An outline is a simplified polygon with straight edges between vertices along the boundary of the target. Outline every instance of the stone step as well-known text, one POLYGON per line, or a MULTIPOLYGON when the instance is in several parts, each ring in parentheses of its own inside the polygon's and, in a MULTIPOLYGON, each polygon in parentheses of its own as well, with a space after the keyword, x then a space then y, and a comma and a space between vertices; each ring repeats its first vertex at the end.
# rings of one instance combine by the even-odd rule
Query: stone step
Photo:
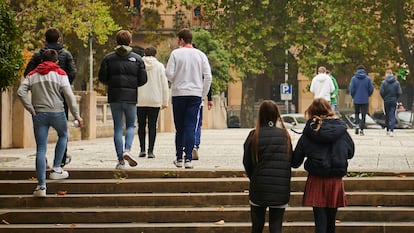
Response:
MULTIPOLYGON (((251 223, 242 223, 224 222, 224 224, 208 223, 127 223, 105 224, 20 224, 0 225, 0 233, 25 233, 29 232, 34 233, 118 233, 142 232, 159 233, 224 233, 250 233, 251 223)), ((343 222, 337 224, 336 233, 377 233, 381 232, 404 233, 412 233, 414 228, 414 223, 410 222, 343 222)), ((294 233, 314 233, 314 226, 313 222, 297 222, 291 223, 283 222, 283 232, 294 233)))
MULTIPOLYGON (((222 220, 226 222, 250 222, 250 207, 246 206, 244 207, 190 207, 186 208, 180 207, 152 207, 138 208, 134 207, 124 208, 93 207, 89 208, 41 208, 19 209, 2 209, 0 215, 1 219, 11 224, 35 224, 40 222, 46 224, 97 223, 168 223, 186 223, 190 222, 209 223, 213 223, 222 220)), ((414 222, 414 207, 346 207, 338 209, 337 220, 341 222, 414 222)), ((311 207, 287 207, 283 221, 288 222, 313 221, 313 213, 311 207)))
MULTIPOLYGON (((224 192, 242 192, 249 189, 249 182, 248 178, 238 177, 233 178, 147 178, 93 179, 84 179, 48 180, 48 193, 56 193, 59 191, 66 191, 71 194, 94 194, 117 193, 176 193, 180 192, 187 193, 224 192)), ((362 191, 371 192, 373 191, 382 192, 398 191, 405 192, 414 190, 414 177, 382 177, 350 177, 344 178, 346 191, 362 191)), ((0 195, 8 195, 27 194, 31 193, 36 185, 36 180, 0 180, 0 195)), ((306 177, 292 177, 291 191, 303 191, 306 180, 306 177)))
MULTIPOLYGON (((31 208, 36 207, 94 207, 98 206, 121 207, 155 207, 159 206, 172 207, 176 206, 193 207, 220 206, 245 206, 248 201, 248 194, 241 192, 216 192, 212 193, 144 193, 114 194, 110 193, 106 194, 69 194, 63 195, 49 194, 47 198, 35 198, 31 195, 0 195, 0 208, 31 208)), ((350 206, 414 206, 414 192, 347 192, 348 201, 350 206)), ((294 206, 300 206, 302 201, 303 192, 292 192, 289 205, 294 206)))
MULTIPOLYGON (((214 170, 192 169, 149 169, 128 169, 121 171, 112 169, 98 168, 94 169, 92 168, 87 170, 83 169, 70 168, 69 171, 71 179, 109 179, 116 178, 114 179, 123 178, 209 178, 232 177, 245 177, 245 172, 240 170, 232 170, 218 169, 214 170)), ((0 180, 26 180, 36 176, 34 168, 30 169, 24 168, 20 169, 16 168, 0 168, 0 180)), ((377 177, 381 176, 414 177, 414 171, 412 172, 407 171, 403 173, 390 171, 372 171, 368 172, 360 170, 362 171, 350 171, 349 174, 353 176, 366 176, 370 177, 375 176, 377 177)), ((292 177, 307 177, 307 172, 302 170, 292 170, 292 177)))

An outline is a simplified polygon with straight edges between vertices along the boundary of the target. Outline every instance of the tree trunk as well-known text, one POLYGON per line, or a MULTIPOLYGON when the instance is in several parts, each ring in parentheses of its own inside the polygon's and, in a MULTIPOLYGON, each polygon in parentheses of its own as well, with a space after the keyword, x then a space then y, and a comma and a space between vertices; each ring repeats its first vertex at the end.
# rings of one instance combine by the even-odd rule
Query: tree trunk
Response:
POLYGON ((244 128, 251 128, 255 127, 254 116, 255 94, 257 78, 257 75, 251 74, 247 74, 247 77, 243 80, 242 89, 242 100, 240 113, 240 117, 241 127, 244 128))

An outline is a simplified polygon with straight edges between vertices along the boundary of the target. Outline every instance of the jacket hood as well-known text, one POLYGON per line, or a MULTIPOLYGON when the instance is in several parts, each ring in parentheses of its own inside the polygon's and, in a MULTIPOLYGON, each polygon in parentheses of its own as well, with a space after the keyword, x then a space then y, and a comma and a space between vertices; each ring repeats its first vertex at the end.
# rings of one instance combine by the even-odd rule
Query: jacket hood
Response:
POLYGON ((131 51, 132 53, 132 47, 125 45, 118 45, 115 49, 116 54, 120 55, 121 56, 127 56, 131 51))
POLYGON ((385 80, 387 83, 392 84, 392 83, 396 82, 396 80, 394 76, 387 76, 385 80))
POLYGON ((365 70, 363 69, 358 69, 355 74, 355 78, 356 77, 359 79, 363 79, 367 78, 367 74, 365 70))
POLYGON ((157 60, 155 57, 149 56, 144 56, 143 58, 143 62, 144 60, 146 70, 148 70, 148 71, 153 69, 155 64, 156 64, 157 60))
POLYGON ((331 79, 327 74, 321 73, 319 74, 317 74, 314 78, 316 81, 321 82, 326 82, 324 81, 329 80, 331 79))
POLYGON ((66 74, 59 66, 59 65, 54 62, 50 61, 45 61, 40 64, 32 71, 27 75, 30 75, 34 73, 38 73, 42 75, 45 75, 52 71, 58 72, 60 74, 66 74))
POLYGON ((347 129, 346 125, 345 124, 342 120, 333 118, 329 118, 327 119, 323 119, 320 129, 316 131, 317 126, 317 122, 312 119, 308 120, 304 129, 303 134, 304 134, 313 140, 319 142, 325 143, 329 142, 333 142, 337 140, 344 135, 347 129))

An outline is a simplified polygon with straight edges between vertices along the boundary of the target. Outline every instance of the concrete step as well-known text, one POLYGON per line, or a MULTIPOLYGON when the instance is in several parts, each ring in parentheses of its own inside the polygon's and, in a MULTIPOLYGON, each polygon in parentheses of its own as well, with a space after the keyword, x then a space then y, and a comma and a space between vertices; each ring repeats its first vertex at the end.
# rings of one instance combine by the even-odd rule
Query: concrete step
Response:
MULTIPOLYGON (((185 208, 181 207, 147 207, 139 208, 135 207, 123 208, 94 207, 88 208, 41 208, 19 209, 2 209, 0 215, 1 219, 11 224, 35 224, 41 222, 45 224, 98 223, 112 222, 113 223, 185 223, 191 222, 210 223, 222 220, 226 222, 250 222, 250 209, 247 205, 243 207, 189 207, 185 208)), ((338 221, 345 222, 414 222, 414 207, 344 207, 339 210, 337 217, 338 221)), ((313 215, 312 208, 308 207, 287 207, 284 218, 285 222, 313 221, 313 215)))
MULTIPOLYGON (((248 178, 238 177, 224 178, 139 178, 99 179, 82 179, 52 180, 48 180, 48 193, 56 193, 63 190, 71 194, 82 194, 129 193, 154 193, 189 192, 193 193, 214 192, 242 192, 249 189, 249 182, 248 178)), ((363 191, 370 192, 374 191, 381 192, 400 191, 402 192, 414 190, 414 177, 387 177, 350 177, 344 178, 345 186, 347 191, 363 191)), ((26 194, 31 193, 36 185, 36 180, 31 179, 25 180, 0 180, 0 195, 7 195, 26 194)), ((291 191, 303 191, 306 180, 306 177, 292 177, 291 191)))
MULTIPOLYGON (((224 222, 224 224, 208 223, 141 223, 89 224, 22 224, 0 225, 0 233, 25 233, 29 232, 34 233, 95 233, 129 233, 133 232, 144 233, 195 233, 250 233, 251 223, 242 223, 224 222)), ((344 223, 337 223, 336 233, 378 233, 382 232, 403 233, 412 233, 414 228, 414 223, 406 222, 348 222, 344 223)), ((313 222, 297 222, 291 223, 283 222, 283 232, 288 233, 314 233, 314 226, 313 222)))
MULTIPOLYGON (((106 194, 69 194, 63 195, 51 194, 46 198, 35 198, 31 195, 0 195, 0 208, 13 208, 18 207, 22 208, 43 207, 71 207, 75 208, 84 207, 107 206, 114 207, 140 207, 151 206, 155 207, 160 206, 172 207, 176 206, 195 207, 218 206, 245 206, 248 202, 248 193, 238 192, 214 192, 210 193, 142 193, 114 194, 110 193, 106 194)), ((347 192, 348 201, 350 206, 414 206, 414 192, 347 192)), ((302 202, 303 192, 292 192, 289 205, 294 206, 300 206, 302 202)))

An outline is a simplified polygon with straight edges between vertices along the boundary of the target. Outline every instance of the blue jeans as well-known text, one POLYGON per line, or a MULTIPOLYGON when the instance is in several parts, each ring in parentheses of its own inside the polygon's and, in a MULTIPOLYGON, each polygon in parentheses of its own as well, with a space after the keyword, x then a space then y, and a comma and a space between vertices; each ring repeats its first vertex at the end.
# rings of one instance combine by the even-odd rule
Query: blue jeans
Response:
POLYGON ((66 116, 64 112, 37 112, 36 115, 32 117, 33 122, 34 134, 36 142, 36 172, 38 181, 38 185, 46 185, 46 156, 48 136, 48 132, 50 127, 54 128, 57 132, 58 138, 55 148, 55 152, 53 164, 54 168, 60 167, 63 156, 65 152, 68 136, 68 129, 66 116))
POLYGON ((361 130, 365 129, 366 115, 368 111, 368 104, 354 104, 355 116, 355 125, 361 129, 361 130), (359 115, 361 112, 361 120, 359 119, 359 115))
POLYGON ((396 107, 397 103, 391 102, 384 102, 385 118, 385 123, 387 131, 389 131, 393 132, 395 127, 396 120, 395 115, 396 111, 396 107))
POLYGON ((195 141, 195 134, 197 126, 197 117, 200 107, 202 99, 201 97, 193 96, 173 96, 172 101, 174 121, 176 130, 175 145, 176 143, 176 156, 177 160, 183 160, 183 153, 185 153, 186 159, 192 161, 192 151, 194 147, 195 141))
POLYGON ((137 109, 135 104, 123 103, 110 103, 110 107, 111 109, 114 127, 114 142, 118 160, 123 162, 123 154, 124 150, 131 150, 132 145, 134 137, 136 114, 137 109), (125 117, 125 145, 124 147, 123 140, 123 117, 125 117))
POLYGON ((197 118, 197 125, 195 139, 195 143, 194 148, 199 149, 201 136, 201 132, 203 116, 203 106, 200 106, 200 107, 197 118))

